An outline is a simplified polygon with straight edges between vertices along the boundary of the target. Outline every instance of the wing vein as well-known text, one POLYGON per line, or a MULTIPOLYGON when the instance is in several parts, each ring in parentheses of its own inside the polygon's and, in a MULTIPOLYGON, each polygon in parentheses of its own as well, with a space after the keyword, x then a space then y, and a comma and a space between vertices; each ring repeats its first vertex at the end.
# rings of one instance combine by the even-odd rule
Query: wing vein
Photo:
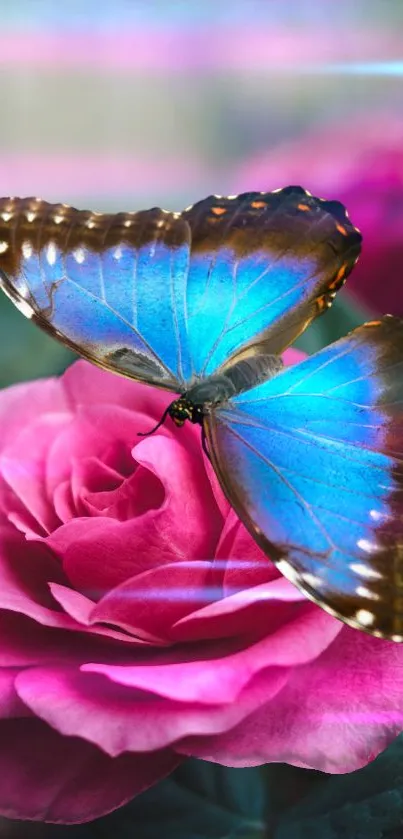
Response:
POLYGON ((281 469, 275 465, 272 461, 260 452, 255 449, 255 447, 232 428, 227 429, 259 459, 266 463, 268 467, 272 469, 295 496, 299 500, 300 504, 306 511, 323 535, 331 548, 336 549, 326 530, 321 524, 309 504, 290 482, 284 476, 281 469))

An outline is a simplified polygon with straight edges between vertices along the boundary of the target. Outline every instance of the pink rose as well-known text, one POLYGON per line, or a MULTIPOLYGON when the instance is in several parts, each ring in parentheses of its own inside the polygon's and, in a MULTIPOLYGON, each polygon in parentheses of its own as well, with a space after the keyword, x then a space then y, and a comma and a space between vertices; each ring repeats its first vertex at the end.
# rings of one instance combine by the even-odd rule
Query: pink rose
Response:
POLYGON ((339 200, 346 206, 363 235, 364 247, 359 261, 347 283, 347 289, 376 313, 391 313, 403 317, 403 287, 399 280, 403 258, 403 120, 389 112, 382 112, 348 121, 343 120, 323 128, 317 128, 295 141, 284 143, 277 148, 271 148, 247 161, 234 178, 233 189, 240 191, 254 189, 273 189, 288 183, 301 184, 317 195, 339 200))
POLYGON ((150 438, 137 438, 137 432, 151 429, 172 396, 98 370, 80 360, 60 378, 19 385, 0 392, 0 709, 0 812, 7 817, 70 823, 92 819, 114 809, 168 773, 189 754, 231 766, 250 766, 277 760, 336 773, 357 769, 376 756, 403 727, 403 648, 349 629, 308 601, 267 560, 230 509, 201 450, 199 427, 176 429, 169 420, 150 438))

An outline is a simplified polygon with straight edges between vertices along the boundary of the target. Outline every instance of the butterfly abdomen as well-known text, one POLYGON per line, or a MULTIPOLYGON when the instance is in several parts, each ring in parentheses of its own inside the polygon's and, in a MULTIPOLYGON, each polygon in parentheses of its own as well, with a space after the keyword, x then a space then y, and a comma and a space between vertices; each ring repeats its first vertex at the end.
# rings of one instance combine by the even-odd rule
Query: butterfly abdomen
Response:
POLYGON ((228 367, 223 373, 206 378, 194 384, 183 396, 191 405, 203 407, 204 413, 208 413, 211 407, 225 402, 237 394, 271 378, 279 372, 283 366, 281 358, 271 355, 262 354, 243 359, 228 367))

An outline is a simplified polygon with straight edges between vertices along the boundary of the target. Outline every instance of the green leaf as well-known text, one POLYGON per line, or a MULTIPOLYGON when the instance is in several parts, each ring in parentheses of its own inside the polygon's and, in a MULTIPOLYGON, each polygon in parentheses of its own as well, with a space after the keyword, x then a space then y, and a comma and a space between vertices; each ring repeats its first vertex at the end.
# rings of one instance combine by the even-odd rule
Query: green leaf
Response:
POLYGON ((265 801, 264 778, 261 768, 233 769, 202 761, 189 759, 172 775, 136 798, 129 804, 107 816, 83 825, 64 826, 0 820, 0 836, 12 839, 262 839, 266 839, 265 824, 265 801))
POLYGON ((109 839, 113 835, 122 839, 202 839, 259 839, 265 835, 263 777, 260 768, 234 769, 220 766, 202 761, 188 760, 166 780, 139 796, 123 809, 93 824, 93 839, 109 839))
MULTIPOLYGON (((273 839, 385 839, 403 835, 403 739, 401 735, 392 745, 375 760, 362 769, 345 775, 327 775, 316 773, 316 778, 305 796, 295 805, 284 810, 278 820, 273 839)), ((299 772, 309 772, 309 770, 299 770, 299 772)))

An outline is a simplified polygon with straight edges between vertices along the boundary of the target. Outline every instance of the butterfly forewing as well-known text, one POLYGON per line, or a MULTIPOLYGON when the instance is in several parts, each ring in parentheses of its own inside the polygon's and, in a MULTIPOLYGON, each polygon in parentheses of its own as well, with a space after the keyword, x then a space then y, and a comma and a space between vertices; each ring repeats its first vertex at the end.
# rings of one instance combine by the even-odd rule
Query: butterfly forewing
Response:
POLYGON ((185 305, 183 290, 187 275, 190 237, 188 225, 176 215, 157 209, 142 212, 111 215, 79 211, 64 205, 53 205, 37 199, 3 199, 0 203, 0 269, 3 288, 22 311, 79 352, 104 367, 177 391, 184 385, 181 373, 183 348, 186 344, 185 305))
POLYGON ((303 592, 336 616, 353 626, 383 637, 403 641, 403 322, 390 316, 380 321, 366 325, 296 366, 285 370, 274 378, 230 400, 227 406, 218 407, 205 422, 214 466, 231 503, 265 551, 303 592))
POLYGON ((248 193, 232 198, 212 196, 188 209, 182 214, 191 227, 192 248, 187 291, 188 328, 193 373, 205 376, 227 367, 236 359, 254 353, 279 353, 292 343, 314 318, 328 307, 357 260, 360 250, 361 236, 348 219, 345 209, 340 203, 324 201, 313 197, 300 187, 289 187, 270 193, 248 193))

